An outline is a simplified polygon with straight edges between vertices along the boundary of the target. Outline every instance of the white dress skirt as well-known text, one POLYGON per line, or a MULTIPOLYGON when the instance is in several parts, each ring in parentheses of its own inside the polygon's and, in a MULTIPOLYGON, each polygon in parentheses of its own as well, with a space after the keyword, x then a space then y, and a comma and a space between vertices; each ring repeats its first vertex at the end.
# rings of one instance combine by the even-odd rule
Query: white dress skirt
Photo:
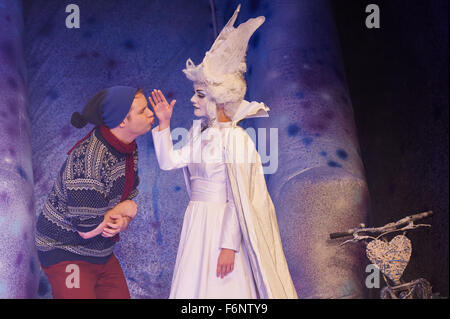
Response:
MULTIPOLYGON (((152 131, 156 153, 160 167, 165 170, 184 167, 188 168, 190 175, 191 198, 185 212, 169 298, 178 299, 255 299, 257 295, 253 277, 246 250, 242 242, 242 237, 233 201, 230 195, 231 191, 227 182, 228 176, 221 152, 217 152, 218 148, 214 147, 217 160, 211 164, 211 155, 208 162, 192 163, 191 152, 186 148, 174 151, 169 127, 160 132, 157 126, 152 131), (222 248, 227 248, 235 250, 234 270, 223 278, 217 277, 217 264, 219 255, 222 248)), ((213 138, 206 142, 201 143, 202 151, 206 153, 217 140, 213 138)), ((226 134, 223 129, 226 125, 218 126, 222 134, 226 134)))

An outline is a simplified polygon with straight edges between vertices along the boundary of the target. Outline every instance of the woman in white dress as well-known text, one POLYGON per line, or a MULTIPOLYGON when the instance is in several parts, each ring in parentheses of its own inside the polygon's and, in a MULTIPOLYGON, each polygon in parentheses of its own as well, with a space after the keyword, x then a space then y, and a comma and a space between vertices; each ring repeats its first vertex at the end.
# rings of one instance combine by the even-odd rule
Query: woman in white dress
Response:
POLYGON ((190 99, 194 107, 194 115, 203 119, 202 128, 195 123, 189 134, 188 143, 181 149, 174 150, 170 130, 170 120, 172 116, 175 100, 169 104, 160 90, 154 90, 149 98, 160 124, 152 130, 156 154, 160 168, 164 170, 183 168, 190 199, 184 218, 169 298, 247 298, 298 298, 283 253, 274 207, 266 188, 260 158, 248 134, 236 124, 244 118, 267 116, 268 107, 262 103, 244 101, 246 86, 243 74, 246 68, 245 55, 249 38, 264 21, 264 16, 248 20, 237 28, 233 27, 239 8, 224 28, 201 64, 196 67, 189 58, 184 72, 188 78, 194 82, 194 96, 190 99))
MULTIPOLYGON (((191 192, 188 206, 185 213, 170 294, 170 298, 257 298, 256 292, 250 265, 242 243, 239 225, 235 211, 232 196, 227 184, 227 173, 220 147, 222 136, 227 132, 226 128, 231 126, 232 122, 226 120, 222 108, 218 113, 218 121, 210 128, 201 132, 200 143, 189 143, 181 149, 174 151, 170 131, 170 122, 160 119, 160 124, 152 132, 158 161, 161 169, 168 170, 187 167, 189 171, 191 192), (199 164, 192 158, 194 154, 202 154, 199 164), (215 127, 220 135, 210 133, 215 127)), ((197 116, 206 116, 206 110, 207 98, 203 86, 195 85, 195 93, 192 99, 195 109, 193 113, 197 116)), ((156 111, 159 100, 165 100, 160 90, 152 93, 156 111)), ((162 115, 160 109, 157 114, 162 115)))

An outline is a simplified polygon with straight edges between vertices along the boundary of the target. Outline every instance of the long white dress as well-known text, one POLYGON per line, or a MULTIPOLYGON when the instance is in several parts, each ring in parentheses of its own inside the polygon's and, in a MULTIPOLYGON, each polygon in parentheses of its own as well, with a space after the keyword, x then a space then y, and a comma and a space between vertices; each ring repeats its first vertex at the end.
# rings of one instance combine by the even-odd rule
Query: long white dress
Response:
POLYGON ((214 134, 208 134, 209 129, 202 133, 202 137, 209 135, 198 143, 189 144, 180 149, 174 150, 169 127, 161 132, 158 126, 152 130, 156 154, 160 168, 166 170, 188 167, 190 178, 191 198, 185 212, 183 224, 169 298, 182 299, 210 298, 237 299, 244 298, 248 299, 257 298, 255 285, 245 246, 242 243, 242 237, 230 188, 224 158, 222 143, 231 126, 231 122, 216 124, 214 134), (234 270, 223 278, 216 276, 218 258, 222 248, 227 248, 235 250, 235 257, 234 270), (201 160, 197 158, 202 153, 201 160))

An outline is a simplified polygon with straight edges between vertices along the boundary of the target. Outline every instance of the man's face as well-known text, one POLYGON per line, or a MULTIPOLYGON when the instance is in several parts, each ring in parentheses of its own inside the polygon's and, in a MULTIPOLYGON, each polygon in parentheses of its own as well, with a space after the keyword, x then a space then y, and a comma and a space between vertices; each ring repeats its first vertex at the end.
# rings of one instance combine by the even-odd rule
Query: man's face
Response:
POLYGON ((138 136, 147 133, 150 129, 154 121, 154 115, 152 111, 148 107, 148 103, 146 97, 142 93, 138 93, 135 97, 129 112, 127 116, 124 120, 124 128, 128 130, 132 134, 138 136))

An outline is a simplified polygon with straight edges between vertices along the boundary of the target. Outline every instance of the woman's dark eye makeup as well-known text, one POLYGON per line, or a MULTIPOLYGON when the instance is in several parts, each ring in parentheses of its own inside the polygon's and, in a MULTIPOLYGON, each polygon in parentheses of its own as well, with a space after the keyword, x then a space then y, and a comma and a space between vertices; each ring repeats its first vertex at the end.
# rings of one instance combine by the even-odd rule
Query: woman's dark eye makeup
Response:
POLYGON ((203 98, 206 96, 202 93, 204 92, 202 92, 198 90, 199 91, 194 91, 195 95, 196 93, 199 98, 203 98))

